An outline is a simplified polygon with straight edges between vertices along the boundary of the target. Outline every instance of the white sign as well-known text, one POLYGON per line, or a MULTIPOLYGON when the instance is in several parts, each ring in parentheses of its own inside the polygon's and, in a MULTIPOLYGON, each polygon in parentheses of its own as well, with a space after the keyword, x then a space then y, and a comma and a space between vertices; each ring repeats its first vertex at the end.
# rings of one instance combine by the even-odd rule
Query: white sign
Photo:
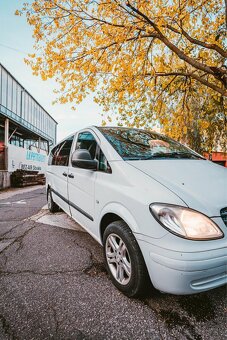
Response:
POLYGON ((37 171, 40 173, 45 173, 47 165, 47 161, 48 157, 45 151, 41 150, 39 151, 41 152, 33 151, 24 148, 9 144, 8 147, 8 171, 12 172, 18 169, 26 170, 31 171, 37 171))

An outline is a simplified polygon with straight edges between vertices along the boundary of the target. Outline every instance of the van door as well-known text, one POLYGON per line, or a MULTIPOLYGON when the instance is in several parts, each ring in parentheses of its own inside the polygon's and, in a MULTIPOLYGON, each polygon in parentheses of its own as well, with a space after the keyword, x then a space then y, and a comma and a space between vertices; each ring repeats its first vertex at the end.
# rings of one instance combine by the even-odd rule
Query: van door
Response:
MULTIPOLYGON (((69 162, 68 187, 69 201, 72 217, 79 223, 87 229, 92 229, 94 219, 95 191, 95 187, 96 171, 78 168, 72 167, 69 162)), ((75 146, 72 151, 72 152, 78 149, 87 149, 90 153, 92 159, 96 159, 97 141, 95 136, 89 131, 85 131, 78 134, 75 146)))
POLYGON ((74 136, 71 136, 65 140, 58 145, 54 151, 53 157, 51 161, 52 165, 51 166, 51 187, 53 198, 56 204, 57 204, 66 212, 70 215, 70 211, 68 203, 68 192, 67 188, 68 176, 68 169, 69 157, 72 144, 74 136))

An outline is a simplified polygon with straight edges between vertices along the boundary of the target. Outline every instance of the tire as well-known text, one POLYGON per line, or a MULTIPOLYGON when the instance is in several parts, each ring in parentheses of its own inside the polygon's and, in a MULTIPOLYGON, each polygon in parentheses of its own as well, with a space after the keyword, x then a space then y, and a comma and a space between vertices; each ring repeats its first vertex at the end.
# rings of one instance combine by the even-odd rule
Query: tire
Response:
POLYGON ((51 213, 54 213, 59 211, 59 207, 53 200, 52 195, 50 187, 47 192, 47 200, 48 208, 51 213))
POLYGON ((152 287, 147 269, 139 246, 132 232, 124 221, 120 220, 121 221, 114 221, 105 229, 103 239, 104 258, 108 272, 114 285, 128 297, 143 297, 148 295, 152 287))

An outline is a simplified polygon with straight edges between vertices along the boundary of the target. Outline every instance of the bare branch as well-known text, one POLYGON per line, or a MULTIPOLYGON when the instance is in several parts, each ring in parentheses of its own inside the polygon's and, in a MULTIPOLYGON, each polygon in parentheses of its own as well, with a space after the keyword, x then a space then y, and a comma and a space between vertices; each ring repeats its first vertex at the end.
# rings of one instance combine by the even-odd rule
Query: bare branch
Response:
POLYGON ((130 2, 127 2, 127 6, 133 11, 134 11, 145 19, 156 31, 159 35, 159 39, 171 50, 182 60, 186 61, 189 64, 195 68, 215 76, 215 72, 208 66, 202 63, 201 63, 185 54, 185 53, 176 46, 163 34, 155 23, 151 20, 143 13, 130 4, 130 2))
MULTIPOLYGON (((162 76, 168 77, 166 76, 174 76, 189 77, 194 79, 198 81, 204 85, 214 90, 222 95, 227 97, 227 91, 206 80, 200 76, 195 74, 196 73, 188 72, 158 72, 153 76, 157 77, 162 76)), ((150 76, 153 74, 146 74, 146 76, 150 76)))
MULTIPOLYGON (((203 47, 209 49, 215 50, 217 52, 225 58, 227 58, 227 52, 222 49, 222 48, 215 44, 210 44, 194 38, 192 37, 181 27, 181 31, 178 30, 174 27, 170 25, 165 26, 172 31, 178 34, 183 34, 187 39, 188 40, 192 43, 203 47)), ((227 4, 227 0, 225 0, 226 2, 227 4)))

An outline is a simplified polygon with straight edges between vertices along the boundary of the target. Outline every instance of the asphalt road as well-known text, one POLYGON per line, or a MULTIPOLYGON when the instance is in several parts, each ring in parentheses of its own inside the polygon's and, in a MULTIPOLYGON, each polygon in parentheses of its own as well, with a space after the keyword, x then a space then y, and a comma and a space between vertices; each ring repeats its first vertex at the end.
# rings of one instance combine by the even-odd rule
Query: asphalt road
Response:
MULTIPOLYGON (((39 212, 42 206, 46 204, 45 190, 42 188, 27 192, 14 192, 8 196, 0 193, 0 339, 139 339, 227 339, 227 286, 205 293, 192 296, 173 296, 157 292, 151 298, 143 300, 130 299, 121 294, 112 284, 107 275, 103 265, 102 248, 86 233, 77 228, 64 229, 68 222, 64 215, 60 227, 52 226, 50 222, 39 223, 45 219, 30 218, 39 212)), ((48 215, 50 221, 59 217, 48 215)))

